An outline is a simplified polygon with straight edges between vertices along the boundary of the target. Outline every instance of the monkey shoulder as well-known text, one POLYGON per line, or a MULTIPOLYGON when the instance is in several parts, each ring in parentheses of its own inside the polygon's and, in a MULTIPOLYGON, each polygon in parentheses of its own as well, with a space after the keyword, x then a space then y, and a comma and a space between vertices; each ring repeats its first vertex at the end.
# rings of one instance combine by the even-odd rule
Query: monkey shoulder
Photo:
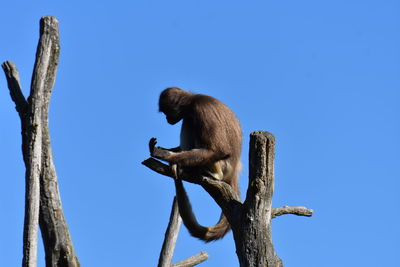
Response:
POLYGON ((192 101, 192 106, 195 107, 208 106, 213 105, 217 105, 222 102, 217 99, 213 97, 207 95, 201 94, 197 94, 193 96, 192 101))
POLYGON ((221 114, 223 115, 227 113, 231 112, 229 108, 227 106, 217 99, 213 97, 206 95, 201 94, 197 94, 193 96, 191 107, 192 109, 191 111, 197 115, 197 114, 202 115, 206 115, 207 117, 216 115, 221 114))
POLYGON ((198 94, 193 97, 193 101, 191 107, 192 118, 193 122, 192 124, 195 134, 202 145, 215 151, 224 154, 231 153, 232 142, 235 143, 240 142, 241 136, 241 132, 240 125, 235 115, 231 110, 231 109, 217 99, 210 96, 198 94))

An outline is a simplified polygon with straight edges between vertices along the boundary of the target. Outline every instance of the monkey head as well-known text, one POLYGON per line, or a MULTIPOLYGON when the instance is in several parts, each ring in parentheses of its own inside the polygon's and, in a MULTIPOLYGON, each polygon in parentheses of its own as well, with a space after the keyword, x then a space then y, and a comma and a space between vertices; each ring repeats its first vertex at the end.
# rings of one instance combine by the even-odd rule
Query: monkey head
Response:
POLYGON ((187 107, 190 103, 191 98, 192 94, 176 87, 171 87, 173 88, 168 88, 163 91, 160 95, 159 102, 159 111, 164 113, 169 124, 173 125, 183 119, 187 107))

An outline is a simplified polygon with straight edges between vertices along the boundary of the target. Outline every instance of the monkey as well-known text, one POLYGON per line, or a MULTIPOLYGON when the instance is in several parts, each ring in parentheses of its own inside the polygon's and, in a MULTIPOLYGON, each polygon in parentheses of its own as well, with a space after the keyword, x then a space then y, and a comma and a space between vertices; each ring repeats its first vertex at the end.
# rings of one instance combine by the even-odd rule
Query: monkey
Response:
MULTIPOLYGON (((191 93, 176 87, 171 87, 162 91, 159 98, 159 111, 165 114, 167 122, 172 125, 182 120, 179 146, 171 149, 167 149, 157 146, 157 138, 151 138, 149 144, 151 156, 167 162, 172 166, 177 165, 178 172, 194 177, 206 176, 226 182, 240 196, 238 181, 241 164, 240 158, 242 142, 242 132, 240 124, 237 118, 230 108, 215 98, 207 95, 191 93)), ((175 181, 176 194, 180 213, 184 224, 191 235, 204 241, 208 242, 220 239, 230 230, 230 224, 222 212, 217 224, 206 228, 198 223, 194 214, 182 181, 177 174, 175 181)))

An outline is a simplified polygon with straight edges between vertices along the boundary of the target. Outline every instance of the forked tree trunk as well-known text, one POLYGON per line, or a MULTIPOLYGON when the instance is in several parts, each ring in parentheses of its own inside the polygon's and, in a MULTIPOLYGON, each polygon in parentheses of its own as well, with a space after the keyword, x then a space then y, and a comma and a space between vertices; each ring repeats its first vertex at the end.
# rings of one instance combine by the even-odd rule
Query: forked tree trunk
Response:
POLYGON ((70 236, 63 212, 58 187, 57 177, 52 156, 48 123, 48 111, 51 94, 55 79, 60 49, 59 41, 58 22, 55 17, 43 17, 40 22, 40 37, 37 49, 35 65, 33 73, 30 94, 27 100, 23 95, 21 88, 17 69, 12 62, 5 62, 2 66, 6 75, 11 97, 15 104, 21 120, 22 130, 22 146, 23 156, 26 167, 26 209, 24 229, 24 253, 23 266, 36 266, 37 235, 37 225, 38 217, 42 234, 46 256, 46 267, 76 267, 81 266, 75 254, 70 236))

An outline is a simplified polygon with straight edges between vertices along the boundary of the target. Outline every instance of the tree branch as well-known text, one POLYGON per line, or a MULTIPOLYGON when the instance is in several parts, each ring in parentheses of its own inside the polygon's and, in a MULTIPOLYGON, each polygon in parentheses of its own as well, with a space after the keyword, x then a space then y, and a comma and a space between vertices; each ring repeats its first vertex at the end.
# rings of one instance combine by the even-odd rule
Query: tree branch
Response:
MULTIPOLYGON (((180 173, 179 178, 185 181, 192 183, 201 185, 213 198, 223 211, 229 222, 229 223, 233 224, 238 223, 238 215, 242 206, 239 196, 233 190, 230 185, 222 181, 215 179, 211 177, 202 176, 198 177, 192 177, 185 173, 180 173)), ((171 167, 153 158, 149 158, 142 162, 142 164, 154 171, 165 176, 173 178, 175 177, 171 168, 171 167)))
POLYGON ((36 57, 33 74, 32 75, 30 98, 43 97, 46 101, 46 105, 48 103, 55 79, 59 58, 60 50, 58 24, 58 20, 54 17, 48 16, 46 17, 42 17, 40 21, 40 37, 36 53, 36 57))
POLYGON ((8 86, 11 98, 15 104, 16 105, 16 109, 20 116, 21 118, 26 111, 28 107, 28 104, 22 92, 20 82, 19 74, 17 69, 13 62, 9 61, 5 61, 2 65, 7 81, 8 86))
POLYGON ((179 230, 181 223, 181 218, 179 213, 178 204, 176 198, 174 196, 169 222, 165 236, 162 248, 159 259, 158 267, 170 267, 172 259, 174 252, 176 241, 178 236, 179 230))
POLYGON ((299 216, 304 216, 311 217, 313 214, 313 210, 311 209, 307 209, 306 207, 300 206, 282 206, 284 207, 277 208, 273 208, 272 211, 272 218, 287 214, 291 214, 299 216))
MULTIPOLYGON (((142 162, 143 165, 158 173, 175 179, 174 174, 170 166, 167 165, 153 158, 148 158, 142 162)), ((184 177, 181 178, 184 179, 184 177)))
POLYGON ((37 243, 38 235, 39 213, 40 191, 40 177, 42 169, 42 132, 41 123, 42 111, 41 107, 43 103, 41 97, 33 98, 37 101, 30 102, 25 100, 21 90, 20 81, 18 71, 14 64, 10 61, 6 61, 1 65, 5 73, 11 97, 15 104, 21 120, 22 130, 22 144, 23 156, 26 168, 25 179, 26 186, 25 201, 25 210, 23 242, 23 261, 22 265, 32 267, 36 266, 37 260, 37 243))
POLYGON ((6 61, 1 65, 5 73, 11 97, 15 104, 20 117, 22 129, 22 146, 24 162, 26 167, 25 178, 25 211, 23 241, 23 257, 22 266, 36 267, 37 261, 37 246, 38 234, 39 214, 40 192, 40 176, 42 168, 42 128, 40 127, 41 119, 41 105, 42 103, 40 99, 34 103, 28 103, 23 96, 21 89, 19 75, 16 67, 12 62, 6 61))
POLYGON ((171 267, 189 267, 197 265, 204 261, 208 259, 208 253, 203 251, 187 259, 183 260, 171 265, 171 267))

